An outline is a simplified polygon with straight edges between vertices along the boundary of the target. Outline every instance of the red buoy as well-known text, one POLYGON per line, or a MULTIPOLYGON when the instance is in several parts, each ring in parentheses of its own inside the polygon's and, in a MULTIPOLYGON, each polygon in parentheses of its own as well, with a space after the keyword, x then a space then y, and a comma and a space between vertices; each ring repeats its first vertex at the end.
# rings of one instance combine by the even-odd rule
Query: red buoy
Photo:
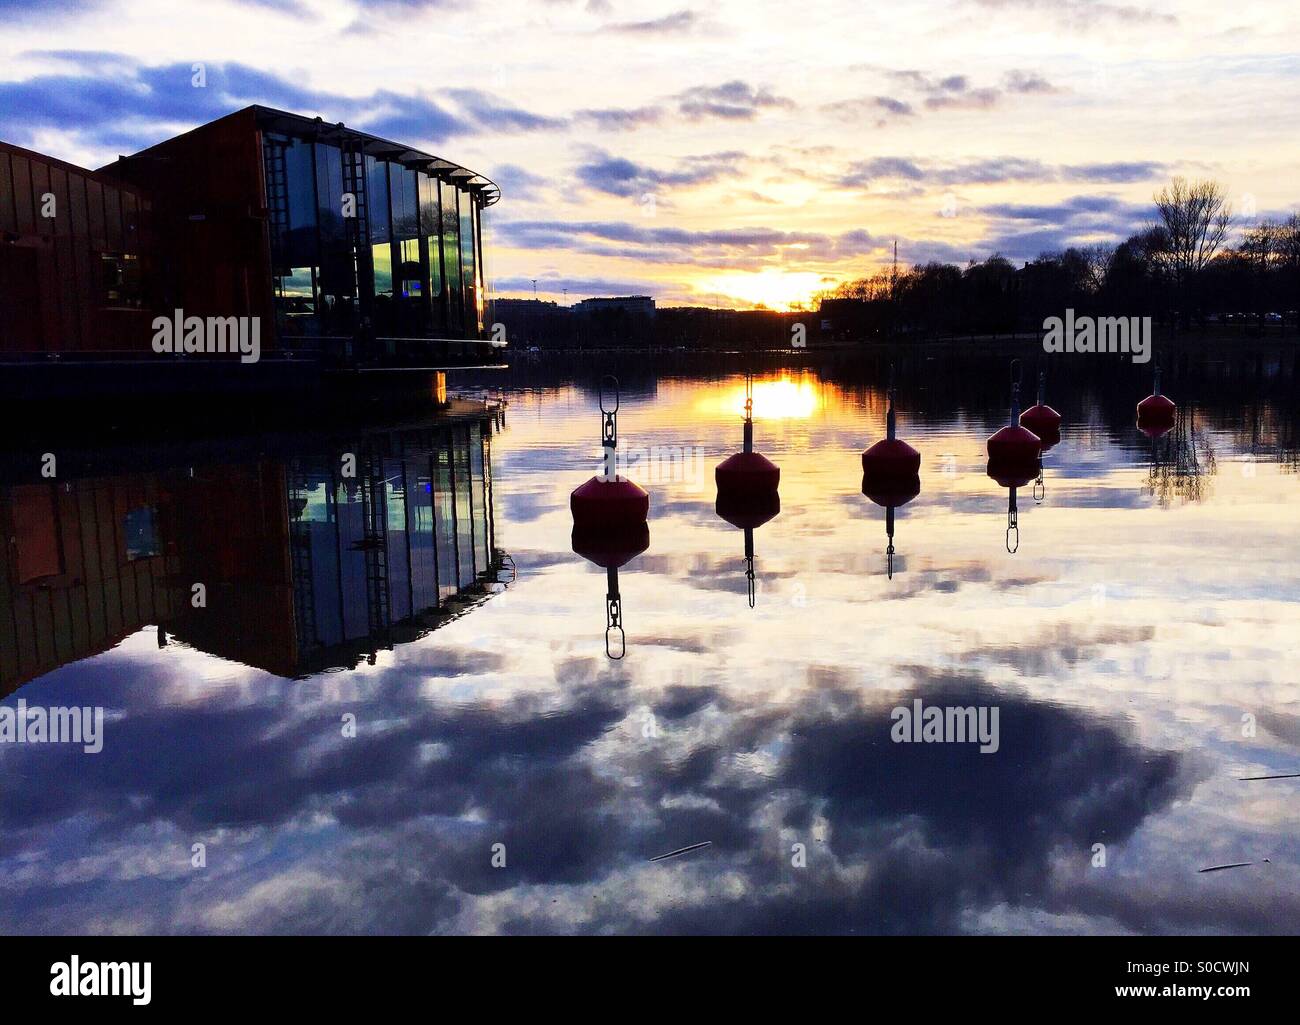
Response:
POLYGON ((643 488, 616 473, 618 389, 617 379, 608 375, 601 381, 600 406, 602 417, 602 443, 604 455, 604 473, 591 478, 571 493, 570 506, 575 529, 596 530, 622 530, 644 525, 648 515, 649 495, 643 488), (605 382, 612 382, 613 408, 606 408, 605 382))
POLYGON ((1051 407, 1040 403, 1022 413, 1020 419, 1020 425, 1028 429, 1042 440, 1053 433, 1058 436, 1062 418, 1060 414, 1051 407))
POLYGON ((987 451, 991 461, 996 461, 1000 464, 1020 464, 1032 466, 1036 475, 1038 459, 1042 448, 1041 438, 1019 423, 1020 360, 1012 360, 1012 397, 1010 421, 987 440, 987 451))
POLYGON ((743 530, 751 531, 767 523, 778 515, 781 509, 779 493, 773 492, 743 494, 735 493, 719 494, 716 503, 715 510, 718 516, 733 526, 743 530))
POLYGON ((724 495, 735 496, 759 496, 775 493, 779 487, 780 469, 763 455, 753 450, 753 374, 746 372, 746 396, 743 429, 742 451, 731 455, 715 468, 715 478, 720 502, 724 495))
POLYGON ((895 437, 888 437, 878 442, 862 453, 861 460, 865 479, 884 485, 891 481, 908 480, 918 475, 921 461, 920 453, 907 443, 895 437))
POLYGON ((1161 372, 1158 366, 1155 371, 1154 390, 1153 394, 1137 403, 1137 425, 1141 431, 1151 437, 1158 438, 1173 428, 1176 412, 1176 404, 1162 393, 1160 383, 1161 372))
POLYGON ((893 368, 891 364, 886 421, 886 438, 879 441, 862 453, 861 459, 864 476, 863 493, 868 495, 868 490, 890 491, 909 488, 911 480, 918 476, 922 457, 917 450, 896 436, 895 390, 893 380, 893 368))
POLYGON ((1019 424, 1029 430, 1039 438, 1045 449, 1059 442, 1062 417, 1058 412, 1044 402, 1045 380, 1045 373, 1040 370, 1038 384, 1038 394, 1036 404, 1023 412, 1019 418, 1019 424))
POLYGON ((620 476, 607 480, 594 476, 571 493, 570 504, 575 528, 617 530, 644 526, 648 515, 649 494, 637 484, 620 476))
POLYGON ((921 487, 919 475, 914 474, 910 477, 899 477, 886 481, 878 479, 873 480, 868 474, 863 475, 862 494, 881 507, 890 508, 897 508, 905 505, 919 495, 921 487))
POLYGON ((1031 431, 1017 424, 1003 427, 987 440, 987 449, 990 460, 998 460, 1004 462, 1020 462, 1032 464, 1036 468, 1037 460, 1042 448, 1041 439, 1031 431))
POLYGON ((1027 461, 1022 457, 997 457, 991 456, 986 467, 986 474, 1002 487, 1011 488, 1023 487, 1038 476, 1039 468, 1037 460, 1027 461))
POLYGON ((1139 402, 1137 409, 1137 424, 1139 429, 1149 437, 1158 438, 1169 432, 1174 426, 1176 410, 1176 405, 1164 395, 1156 393, 1139 402))
POLYGON ((779 488, 780 469, 763 455, 752 451, 743 451, 730 456, 715 468, 715 479, 719 494, 758 495, 774 492, 779 488))
POLYGON ((595 528, 588 526, 575 526, 571 539, 573 551, 594 564, 606 569, 619 569, 649 548, 649 535, 648 524, 644 523, 614 528, 595 528))

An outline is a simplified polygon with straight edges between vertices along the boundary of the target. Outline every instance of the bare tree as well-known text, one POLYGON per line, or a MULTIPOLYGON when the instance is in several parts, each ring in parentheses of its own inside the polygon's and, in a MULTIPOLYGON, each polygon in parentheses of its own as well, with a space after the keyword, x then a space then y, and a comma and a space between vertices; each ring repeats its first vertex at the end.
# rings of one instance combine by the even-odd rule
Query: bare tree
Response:
POLYGON ((1232 224, 1232 211, 1223 185, 1210 179, 1191 182, 1181 177, 1175 177, 1170 184, 1159 191, 1154 197, 1160 222, 1155 226, 1164 228, 1165 248, 1157 255, 1180 292, 1190 277, 1202 270, 1224 243, 1232 224))
POLYGON ((1104 285, 1116 250, 1116 246, 1108 243, 1099 243, 1083 247, 1081 251, 1086 269, 1086 286, 1094 294, 1100 292, 1104 285))

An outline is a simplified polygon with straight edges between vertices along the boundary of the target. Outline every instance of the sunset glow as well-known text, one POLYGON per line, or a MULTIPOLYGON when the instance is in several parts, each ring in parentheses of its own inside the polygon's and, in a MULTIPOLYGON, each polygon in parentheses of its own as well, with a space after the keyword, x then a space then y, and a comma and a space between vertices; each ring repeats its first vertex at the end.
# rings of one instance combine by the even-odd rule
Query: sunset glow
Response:
POLYGON ((143 0, 136 4, 92 3, 59 17, 57 46, 40 20, 16 14, 0 30, 0 138, 93 167, 255 101, 347 123, 480 170, 501 185, 503 199, 484 216, 488 297, 533 297, 565 303, 600 295, 651 295, 661 305, 789 308, 831 284, 886 268, 897 241, 900 264, 979 261, 997 252, 1017 263, 1066 245, 1121 239, 1149 221, 1152 193, 1176 174, 1217 177, 1244 218, 1284 213, 1296 203, 1300 142, 1247 113, 1300 107, 1300 67, 1294 55, 1300 8, 1279 0, 1229 8, 1202 0, 1051 4, 1014 0, 927 0, 872 12, 870 30, 859 30, 860 5, 829 2, 798 12, 772 0, 707 6, 505 2, 491 5, 302 0, 301 4, 220 0, 178 19, 173 4, 143 0), (206 67, 205 88, 191 86, 195 61, 206 67))

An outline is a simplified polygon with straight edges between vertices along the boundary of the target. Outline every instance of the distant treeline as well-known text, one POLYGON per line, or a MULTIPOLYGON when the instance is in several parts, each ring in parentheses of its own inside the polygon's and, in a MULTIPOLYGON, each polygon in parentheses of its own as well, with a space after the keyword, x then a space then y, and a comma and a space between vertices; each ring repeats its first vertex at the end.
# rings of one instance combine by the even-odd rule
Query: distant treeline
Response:
POLYGON ((822 312, 832 314, 835 334, 845 337, 980 335, 1040 330, 1044 319, 1072 307, 1077 313, 1105 316, 1147 316, 1176 329, 1196 329, 1224 323, 1278 331, 1295 322, 1300 303, 1300 213, 1280 221, 1264 220, 1246 228, 1235 245, 1228 244, 1234 218, 1220 183, 1176 179, 1156 195, 1153 221, 1147 228, 1118 244, 1099 244, 1046 253, 1018 268, 999 254, 964 267, 935 262, 847 282, 818 297, 822 312))
POLYGON ((1233 216, 1222 184, 1177 178, 1156 194, 1151 225, 1118 244, 1098 244, 1045 253, 1019 267, 998 254, 964 266, 934 262, 848 281, 814 298, 815 312, 734 311, 703 308, 662 308, 652 317, 621 309, 606 309, 582 316, 550 303, 501 304, 494 317, 506 325, 508 342, 516 348, 679 348, 700 349, 790 348, 799 338, 808 346, 890 339, 998 336, 1041 331, 1044 319, 1073 308, 1079 316, 1149 316, 1166 328, 1184 331, 1229 327, 1253 334, 1293 333, 1300 308, 1300 214, 1250 224, 1233 242, 1233 216))

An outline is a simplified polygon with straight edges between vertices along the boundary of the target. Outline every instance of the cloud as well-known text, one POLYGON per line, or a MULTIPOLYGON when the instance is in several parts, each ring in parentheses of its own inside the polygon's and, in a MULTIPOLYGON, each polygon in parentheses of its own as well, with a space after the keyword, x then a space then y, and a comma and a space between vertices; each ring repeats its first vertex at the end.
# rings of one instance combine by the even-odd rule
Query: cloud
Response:
POLYGON ((595 221, 522 220, 494 222, 493 228, 498 244, 516 248, 552 252, 564 251, 664 265, 690 265, 715 269, 759 270, 775 261, 810 262, 844 260, 882 254, 885 244, 865 229, 854 228, 835 235, 805 231, 788 231, 765 226, 700 230, 625 221, 595 221))
POLYGON ((995 88, 981 88, 973 90, 965 90, 928 97, 925 101, 926 107, 931 110, 954 109, 985 110, 995 107, 1001 99, 1001 93, 995 88))
POLYGON ((1004 86, 1009 92, 1021 94, 1052 94, 1060 92, 1058 88, 1052 85, 1047 79, 1036 73, 1019 70, 1011 70, 1003 78, 1004 86))
POLYGON ((0 12, 7 21, 19 23, 46 19, 52 15, 87 14, 104 6, 106 0, 47 0, 37 5, 28 0, 0 0, 0 12))
POLYGON ((757 88, 739 79, 714 86, 697 86, 677 94, 678 110, 685 117, 691 120, 718 118, 726 120, 752 120, 764 109, 794 107, 793 101, 775 94, 766 88, 757 88))
POLYGON ((745 155, 734 151, 688 157, 681 160, 675 168, 667 170, 657 169, 596 150, 593 156, 575 169, 575 176, 586 187, 605 194, 622 197, 638 196, 664 188, 678 188, 711 184, 725 178, 738 177, 745 155))
POLYGON ((979 6, 1002 11, 1019 11, 1044 16, 1077 29, 1091 29, 1108 23, 1131 26, 1150 25, 1176 25, 1179 19, 1174 15, 1148 8, 1134 5, 1109 3, 1102 0, 974 0, 979 6))
MULTIPOLYGON (((354 123, 380 135, 390 135, 412 143, 442 140, 471 131, 470 123, 428 98, 382 90, 360 98, 313 90, 269 72, 238 63, 209 63, 202 65, 203 86, 195 87, 196 66, 191 62, 146 67, 124 56, 92 51, 84 74, 43 74, 25 80, 0 83, 0 128, 7 137, 30 140, 38 129, 65 131, 84 143, 113 152, 142 148, 175 134, 177 129, 202 124, 253 103, 354 123)), ((50 56, 65 62, 76 61, 77 52, 53 51, 50 56)))
MULTIPOLYGON (((716 683, 654 689, 582 658, 557 661, 558 696, 517 688, 483 701, 430 686, 466 672, 505 674, 501 662, 465 666, 465 653, 409 648, 348 705, 366 725, 351 740, 339 737, 337 704, 288 702, 275 691, 215 688, 190 704, 168 704, 169 688, 140 662, 118 656, 82 667, 80 684, 123 713, 104 752, 92 759, 62 750, 40 751, 43 787, 21 772, 0 779, 5 895, 0 925, 39 932, 84 927, 92 908, 110 934, 146 922, 151 932, 460 932, 828 933, 872 927, 888 933, 961 931, 967 915, 1007 906, 1090 917, 1099 897, 1059 865, 1062 856, 1084 864, 1098 835, 1119 848, 1152 818, 1189 793, 1196 780, 1179 755, 1145 746, 1126 724, 988 686, 980 677, 904 668, 900 693, 866 695, 847 669, 823 668, 799 702, 744 703, 716 683), (999 708, 1001 751, 984 757, 970 744, 890 744, 891 707, 917 698, 932 706, 999 708), (608 743, 646 710, 671 727, 657 744, 608 743), (788 867, 770 852, 792 838, 808 842, 807 885, 792 887, 788 867), (666 866, 647 866, 647 858, 702 836, 713 841, 706 855, 666 866), (188 870, 188 848, 196 835, 222 853, 202 874, 188 870), (485 852, 498 841, 508 850, 510 871, 494 870, 485 852), (76 822, 79 842, 69 851, 67 822, 76 822)), ((1117 894, 1115 914, 1135 928, 1153 929, 1177 911, 1205 929, 1225 920, 1218 904, 1185 897, 1164 903, 1117 894)), ((1257 929, 1288 918, 1273 907, 1245 916, 1257 929)), ((595 281, 596 291, 635 291, 636 282, 595 281)))
POLYGON ((511 105, 487 93, 472 89, 452 89, 447 92, 467 116, 482 128, 500 132, 546 130, 557 130, 567 127, 567 120, 536 114, 511 105))
POLYGON ((524 168, 514 164, 505 164, 497 167, 489 176, 501 189, 503 196, 507 196, 514 202, 530 202, 540 198, 539 191, 547 183, 547 179, 534 174, 524 168))
POLYGON ((917 158, 878 157, 854 162, 835 181, 839 186, 849 188, 865 188, 882 181, 899 180, 942 187, 1013 182, 1085 182, 1128 183, 1155 178, 1166 170, 1166 165, 1157 162, 1143 161, 1075 165, 1050 165, 1034 159, 1015 157, 987 158, 953 162, 928 161, 917 158))
POLYGON ((642 35, 658 35, 688 32, 698 27, 700 20, 696 13, 687 9, 683 9, 654 19, 638 21, 612 23, 602 26, 602 31, 642 35))
POLYGON ((591 122, 598 128, 606 131, 627 130, 660 123, 665 113, 662 107, 651 105, 640 107, 622 108, 587 109, 576 111, 574 115, 575 120, 583 120, 591 122))
POLYGON ((889 96, 877 95, 837 101, 823 105, 822 110, 840 120, 847 121, 874 120, 878 127, 885 125, 892 118, 904 118, 914 116, 915 112, 911 104, 889 96))

